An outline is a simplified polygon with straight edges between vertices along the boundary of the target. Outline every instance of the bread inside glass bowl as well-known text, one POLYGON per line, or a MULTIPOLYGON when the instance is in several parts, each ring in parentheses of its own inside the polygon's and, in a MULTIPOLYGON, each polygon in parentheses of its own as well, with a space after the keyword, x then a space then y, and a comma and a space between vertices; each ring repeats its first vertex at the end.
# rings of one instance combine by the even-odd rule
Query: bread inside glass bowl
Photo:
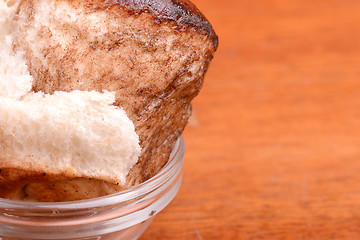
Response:
POLYGON ((21 0, 8 1, 0 0, 2 51, 7 52, 1 63, 1 89, 0 116, 0 197, 40 201, 67 201, 98 197, 126 189, 149 179, 158 173, 167 162, 176 141, 181 134, 191 114, 191 101, 200 91, 208 66, 218 45, 217 37, 210 23, 191 2, 182 0, 156 0, 152 1, 134 0, 111 1, 101 0, 21 0))

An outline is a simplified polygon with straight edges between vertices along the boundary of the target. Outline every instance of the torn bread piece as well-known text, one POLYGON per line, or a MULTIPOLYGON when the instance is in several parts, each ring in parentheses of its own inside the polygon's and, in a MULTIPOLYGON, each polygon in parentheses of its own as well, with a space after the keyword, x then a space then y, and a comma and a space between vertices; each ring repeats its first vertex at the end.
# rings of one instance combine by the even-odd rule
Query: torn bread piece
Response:
POLYGON ((97 178, 111 183, 125 185, 126 177, 130 169, 137 161, 140 154, 139 138, 135 132, 133 123, 128 119, 124 111, 112 105, 114 101, 114 95, 108 92, 104 93, 79 91, 57 92, 51 95, 39 92, 26 94, 19 100, 0 96, 0 139, 1 143, 0 152, 1 168, 11 168, 35 170, 39 172, 70 177, 97 178))
MULTIPOLYGON (((14 54, 23 56, 30 75, 33 79, 30 92, 53 95, 59 92, 70 92, 77 91, 90 92, 94 91, 115 93, 114 106, 123 109, 135 128, 141 150, 138 160, 128 173, 124 184, 117 188, 127 188, 151 178, 166 164, 175 142, 182 132, 191 113, 191 101, 198 93, 202 85, 205 73, 218 45, 217 37, 211 25, 195 6, 187 0, 156 0, 152 1, 136 0, 24 0, 19 2, 11 22, 12 49, 14 54)), ((59 190, 71 185, 85 189, 96 182, 98 189, 117 189, 103 178, 88 179, 75 175, 48 174, 41 176, 36 169, 24 169, 29 171, 7 168, 1 176, 8 185, 10 179, 14 179, 13 183, 21 182, 21 190, 11 193, 14 198, 25 195, 30 199, 52 201, 77 199, 80 195, 74 196, 70 194, 60 200, 55 197, 46 198, 35 189, 47 189, 50 193, 55 183, 59 190)), ((114 190, 107 190, 102 193, 90 194, 79 198, 95 197, 114 190)))

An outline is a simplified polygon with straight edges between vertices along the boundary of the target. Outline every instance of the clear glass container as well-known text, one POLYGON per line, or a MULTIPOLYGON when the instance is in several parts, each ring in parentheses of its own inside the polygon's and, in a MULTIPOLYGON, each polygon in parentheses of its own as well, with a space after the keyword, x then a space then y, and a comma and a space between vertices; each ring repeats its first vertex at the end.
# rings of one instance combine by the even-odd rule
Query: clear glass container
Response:
POLYGON ((0 239, 34 239, 38 240, 45 239, 75 239, 98 240, 102 239, 111 240, 117 240, 124 239, 129 240, 139 238, 149 225, 155 216, 173 200, 180 187, 182 178, 183 158, 185 150, 184 142, 182 137, 180 137, 173 150, 167 164, 156 176, 145 182, 128 190, 104 197, 87 200, 55 203, 28 202, 0 199, 0 239))

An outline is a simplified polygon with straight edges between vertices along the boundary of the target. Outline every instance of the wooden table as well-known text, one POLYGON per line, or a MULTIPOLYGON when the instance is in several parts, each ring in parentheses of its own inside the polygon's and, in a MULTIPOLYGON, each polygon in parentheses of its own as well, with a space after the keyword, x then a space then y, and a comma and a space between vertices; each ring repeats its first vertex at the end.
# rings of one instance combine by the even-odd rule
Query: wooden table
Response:
POLYGON ((208 72, 202 92, 194 101, 194 114, 184 134, 187 148, 186 152, 183 185, 174 201, 156 217, 154 222, 141 239, 350 239, 360 239, 360 0, 194 0, 196 4, 212 23, 220 39, 220 46, 208 72))

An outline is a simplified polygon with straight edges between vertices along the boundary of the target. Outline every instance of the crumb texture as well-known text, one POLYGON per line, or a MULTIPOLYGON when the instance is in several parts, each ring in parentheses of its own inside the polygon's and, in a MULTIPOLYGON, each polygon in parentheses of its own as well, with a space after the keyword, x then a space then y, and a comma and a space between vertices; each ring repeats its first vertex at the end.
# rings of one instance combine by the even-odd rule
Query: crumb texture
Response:
POLYGON ((137 162, 140 151, 138 144, 138 137, 135 132, 133 123, 128 119, 124 111, 112 105, 115 95, 108 92, 102 94, 96 91, 88 92, 77 91, 68 92, 56 92, 51 95, 39 92, 25 95, 21 100, 0 97, 0 137, 2 141, 0 148, 1 153, 0 160, 1 168, 14 168, 34 170, 47 173, 58 174, 70 177, 83 177, 100 179, 109 182, 125 184, 127 175, 131 167, 137 162))

